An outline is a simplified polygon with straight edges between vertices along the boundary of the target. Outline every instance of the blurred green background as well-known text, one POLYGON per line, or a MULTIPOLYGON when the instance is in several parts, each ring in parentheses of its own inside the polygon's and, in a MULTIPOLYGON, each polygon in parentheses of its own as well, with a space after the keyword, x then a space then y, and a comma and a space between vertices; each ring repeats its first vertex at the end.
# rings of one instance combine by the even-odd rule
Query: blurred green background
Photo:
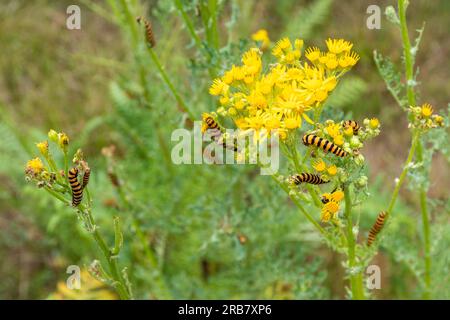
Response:
MULTIPOLYGON (((330 252, 270 178, 257 175, 252 167, 194 165, 177 167, 170 162, 170 133, 185 123, 175 101, 160 78, 151 60, 140 55, 127 26, 116 17, 106 1, 90 1, 2 0, 0 4, 0 121, 0 257, 0 299, 48 298, 58 292, 57 283, 67 278, 66 267, 71 264, 86 266, 100 255, 90 237, 82 228, 72 210, 56 203, 40 190, 25 182, 23 172, 26 161, 38 155, 34 143, 44 139, 50 128, 67 133, 71 139, 71 153, 82 147, 92 169, 91 193, 94 199, 94 213, 104 233, 112 240, 112 215, 120 215, 124 225, 125 247, 120 265, 128 268, 136 297, 148 299, 166 297, 162 292, 169 292, 172 298, 294 298, 299 299, 344 298, 346 294, 342 278, 341 257, 330 252), (116 147, 114 167, 123 183, 131 208, 123 208, 108 178, 108 163, 100 150, 111 145, 116 147), (81 6, 81 30, 67 30, 66 9, 71 3, 81 6), (148 248, 139 241, 133 224, 137 221, 142 227, 148 248), (156 265, 149 265, 144 258, 147 248, 157 259, 156 265), (238 240, 243 234, 248 239, 244 245, 238 240)), ((410 139, 404 114, 387 91, 372 59, 374 49, 400 63, 401 43, 399 31, 382 15, 381 30, 369 30, 366 25, 368 1, 220 0, 219 32, 226 63, 238 60, 239 47, 244 47, 255 31, 264 27, 273 41, 285 35, 304 38, 307 45, 323 47, 327 37, 346 38, 362 58, 341 84, 331 103, 358 118, 378 117, 382 125, 382 134, 362 150, 369 164, 370 199, 362 208, 362 226, 368 230, 382 204, 387 202, 395 178, 400 172, 410 139)), ((206 93, 211 79, 172 1, 144 1, 139 13, 152 21, 157 42, 155 50, 175 86, 200 118, 201 112, 212 110, 216 102, 206 93)), ((411 1, 407 16, 411 33, 427 21, 417 60, 420 85, 419 102, 429 102, 439 111, 447 110, 449 86, 448 75, 450 40, 450 1, 411 1)), ((382 289, 374 293, 375 297, 391 299, 417 298, 418 281, 414 274, 420 272, 417 198, 404 187, 397 208, 398 212, 376 261, 383 269, 382 289)), ((450 240, 448 193, 450 181, 447 159, 438 153, 433 157, 429 192, 433 225, 434 297, 450 298, 448 245, 450 240)), ((186 3, 195 22, 198 18, 197 1, 186 3)), ((395 1, 376 1, 382 10, 395 1)))

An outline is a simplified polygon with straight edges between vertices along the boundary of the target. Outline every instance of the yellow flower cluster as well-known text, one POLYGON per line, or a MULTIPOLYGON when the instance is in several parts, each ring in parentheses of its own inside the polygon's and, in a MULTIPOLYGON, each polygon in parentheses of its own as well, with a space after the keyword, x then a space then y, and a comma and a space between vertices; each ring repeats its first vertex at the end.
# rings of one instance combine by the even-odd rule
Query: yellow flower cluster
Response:
MULTIPOLYGON (((302 126, 302 119, 312 124, 313 122, 307 113, 321 106, 336 86, 339 78, 357 62, 358 56, 354 53, 350 52, 352 44, 344 40, 327 40, 328 52, 324 53, 318 52, 318 58, 314 59, 309 50, 306 56, 310 62, 301 61, 303 44, 303 40, 297 39, 292 43, 287 37, 278 41, 271 52, 278 59, 276 63, 263 68, 262 61, 262 52, 256 48, 252 48, 242 55, 242 65, 234 65, 221 77, 214 80, 209 90, 210 95, 219 96, 221 107, 217 110, 218 114, 230 117, 238 129, 254 131, 258 137, 261 133, 266 134, 273 130, 284 140, 291 130, 294 130, 302 126), (332 59, 336 59, 337 65, 333 66, 332 59)), ((262 39, 264 32, 260 32, 257 38, 262 39)))
POLYGON ((326 172, 331 176, 333 176, 337 174, 337 169, 336 165, 333 165, 327 166, 323 159, 319 158, 319 159, 313 161, 312 164, 313 167, 316 171, 321 172, 326 172))
POLYGON ((322 195, 322 201, 324 204, 322 208, 321 215, 321 221, 323 222, 327 222, 331 220, 329 219, 336 219, 340 208, 340 203, 344 197, 344 193, 340 190, 337 190, 331 193, 326 193, 322 195))
POLYGON ((442 116, 432 113, 434 112, 433 108, 430 104, 426 103, 421 106, 413 107, 411 106, 409 110, 413 116, 413 120, 411 124, 410 122, 410 127, 419 128, 425 130, 432 128, 438 127, 442 127, 444 124, 444 119, 442 116))
POLYGON ((252 35, 252 39, 257 42, 261 43, 261 50, 266 50, 270 45, 270 41, 267 30, 263 29, 260 29, 252 35))

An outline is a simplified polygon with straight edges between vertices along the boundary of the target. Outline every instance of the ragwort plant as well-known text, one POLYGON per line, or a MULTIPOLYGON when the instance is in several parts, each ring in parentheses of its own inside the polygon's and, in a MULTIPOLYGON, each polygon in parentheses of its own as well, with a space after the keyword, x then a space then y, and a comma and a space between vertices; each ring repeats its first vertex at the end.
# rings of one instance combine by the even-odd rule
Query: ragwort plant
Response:
POLYGON ((365 245, 356 244, 359 217, 354 217, 352 209, 363 201, 366 196, 367 178, 363 173, 364 158, 360 151, 366 141, 378 135, 380 124, 376 118, 365 119, 360 126, 356 121, 343 119, 322 119, 324 103, 339 83, 340 78, 352 68, 359 60, 359 55, 352 50, 354 44, 342 39, 330 39, 326 41, 328 51, 322 51, 315 46, 303 50, 304 43, 302 39, 296 39, 293 44, 287 37, 279 40, 273 48, 271 53, 277 60, 267 67, 263 65, 263 50, 267 49, 269 41, 266 31, 259 31, 252 37, 261 47, 252 48, 242 55, 242 65, 234 65, 219 78, 214 79, 209 91, 211 95, 219 96, 220 107, 214 112, 203 117, 214 117, 220 123, 221 119, 230 118, 236 127, 245 133, 250 132, 254 134, 255 139, 265 140, 271 135, 276 135, 281 142, 280 147, 289 164, 287 175, 274 174, 272 177, 333 249, 346 255, 345 267, 350 281, 351 297, 355 299, 363 299, 365 295, 363 283, 363 274, 367 261, 366 257, 368 250, 365 245), (326 183, 329 187, 320 188, 313 185, 326 183))
POLYGON ((423 32, 425 28, 425 24, 419 29, 417 38, 411 46, 406 18, 406 10, 409 3, 407 0, 399 0, 397 12, 392 5, 386 8, 386 16, 400 31, 403 45, 402 62, 404 73, 403 77, 391 60, 374 51, 374 59, 381 76, 384 80, 389 91, 397 103, 407 115, 408 125, 411 136, 411 146, 402 171, 398 179, 387 209, 387 214, 392 214, 401 187, 407 175, 409 176, 409 185, 411 190, 418 193, 421 215, 421 221, 422 251, 423 263, 414 274, 417 278, 424 299, 432 299, 432 244, 431 219, 427 194, 430 184, 430 179, 429 175, 433 153, 439 150, 448 156, 448 127, 448 120, 439 114, 435 114, 432 106, 426 102, 419 106, 417 94, 419 68, 415 68, 415 62, 423 32))
MULTIPOLYGON (((212 117, 219 123, 227 118, 231 119, 235 127, 245 133, 251 131, 257 139, 267 139, 269 135, 277 135, 281 141, 281 150, 290 163, 288 179, 280 175, 273 175, 279 186, 285 190, 303 214, 324 237, 331 248, 346 255, 345 266, 350 283, 350 296, 354 299, 362 299, 367 296, 363 284, 363 273, 376 251, 372 246, 393 210, 401 186, 408 172, 414 172, 411 168, 414 154, 419 162, 423 161, 422 137, 431 129, 443 127, 444 117, 433 113, 433 107, 427 103, 417 107, 411 89, 407 90, 410 106, 407 110, 412 139, 411 147, 402 172, 396 183, 390 202, 386 208, 380 208, 380 213, 369 232, 366 244, 357 243, 359 228, 359 216, 354 217, 353 209, 363 204, 367 194, 367 177, 363 174, 364 158, 360 151, 366 141, 378 135, 380 124, 376 118, 365 119, 362 126, 352 119, 321 119, 326 100, 338 84, 340 78, 359 61, 359 56, 351 50, 354 45, 342 39, 330 39, 326 41, 328 51, 324 52, 315 47, 305 49, 304 54, 308 62, 301 61, 303 40, 296 39, 293 45, 287 37, 279 40, 271 51, 277 61, 267 67, 263 66, 262 52, 268 48, 269 39, 266 30, 259 30, 252 38, 261 46, 249 50, 242 55, 242 65, 234 65, 219 78, 214 79, 209 91, 211 95, 219 96, 219 108, 214 112, 204 115, 205 129, 218 129, 206 120, 212 117), (330 184, 330 189, 320 188, 309 185, 330 184), (321 225, 314 216, 315 211, 320 211, 321 225), (306 193, 300 191, 297 186, 302 183, 306 185, 303 189, 306 193), (301 142, 309 148, 300 148, 301 142), (345 204, 343 211, 341 201, 345 204), (300 127, 303 132, 299 135, 300 127)), ((430 287, 430 236, 425 189, 420 187, 424 238, 425 280, 424 298, 429 298, 430 287)), ((410 48, 406 46, 407 87, 412 88, 415 80, 409 77, 411 65, 410 48)), ((403 4, 399 3, 400 10, 404 10, 403 4)))
POLYGON ((101 233, 92 213, 92 203, 90 194, 88 188, 88 184, 91 170, 80 149, 73 156, 73 165, 69 170, 69 137, 63 132, 58 133, 51 129, 48 134, 49 141, 58 145, 58 151, 63 153, 64 165, 58 166, 51 152, 48 140, 43 141, 36 144, 41 156, 28 161, 25 169, 26 179, 31 182, 35 183, 37 187, 42 189, 59 201, 68 206, 72 206, 87 232, 91 234, 101 251, 108 267, 108 272, 104 269, 100 261, 96 260, 91 264, 90 269, 91 274, 103 282, 115 288, 118 294, 121 299, 128 299, 132 296, 131 287, 127 279, 126 269, 120 271, 117 262, 123 243, 123 237, 120 227, 120 222, 118 217, 114 217, 114 232, 115 236, 114 245, 110 248, 101 233))

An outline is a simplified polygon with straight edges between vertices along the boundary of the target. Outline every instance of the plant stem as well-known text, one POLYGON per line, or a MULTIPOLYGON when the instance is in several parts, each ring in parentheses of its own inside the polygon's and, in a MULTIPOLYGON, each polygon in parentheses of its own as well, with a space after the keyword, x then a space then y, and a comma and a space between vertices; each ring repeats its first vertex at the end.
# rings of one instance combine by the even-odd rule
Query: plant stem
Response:
POLYGON ((156 66, 163 80, 166 84, 178 103, 183 112, 187 113, 187 114, 190 119, 190 120, 195 121, 195 115, 185 103, 181 97, 178 93, 174 85, 173 85, 164 69, 155 53, 154 52, 152 48, 148 47, 148 52, 152 60, 156 66))
POLYGON ((272 176, 273 180, 290 196, 291 199, 294 203, 300 210, 303 214, 314 226, 322 235, 326 235, 327 233, 320 225, 304 208, 296 198, 289 195, 289 190, 287 187, 280 182, 278 180, 273 174, 272 176))
POLYGON ((101 250, 108 264, 112 279, 115 281, 114 286, 117 291, 119 295, 120 299, 125 300, 130 299, 130 295, 125 284, 123 279, 118 270, 117 261, 117 256, 114 256, 112 252, 108 247, 105 240, 99 232, 97 226, 95 225, 95 221, 93 217, 90 209, 79 209, 84 211, 85 214, 93 228, 92 234, 97 244, 101 250))
POLYGON ((355 250, 356 243, 353 231, 352 210, 351 206, 350 185, 344 188, 345 210, 345 217, 347 220, 347 232, 348 254, 348 266, 350 270, 350 283, 352 295, 352 299, 357 300, 361 300, 365 299, 364 295, 362 271, 357 271, 356 257, 355 250))
POLYGON ((386 219, 389 217, 395 204, 397 198, 402 184, 403 184, 405 178, 408 170, 409 170, 409 166, 413 158, 419 139, 419 135, 417 132, 413 134, 413 138, 411 144, 411 145, 407 159, 404 165, 398 181, 392 194, 392 196, 389 203, 386 214, 386 219))
MULTIPOLYGON (((424 240, 424 265, 425 269, 424 276, 424 282, 425 286, 423 296, 424 299, 430 299, 431 289, 431 250, 430 229, 429 216, 427 208, 427 197, 425 189, 421 186, 419 193, 421 212, 422 224, 422 228, 424 240)), ((419 140, 416 153, 418 162, 423 162, 423 148, 422 144, 419 140)))
MULTIPOLYGON (((406 0, 398 0, 398 7, 400 24, 403 44, 405 61, 405 72, 407 83, 406 85, 408 102, 410 106, 416 106, 416 99, 414 89, 414 64, 411 53, 411 46, 409 38, 406 17, 406 0)), ((425 276, 425 288, 423 296, 426 300, 430 298, 431 282, 431 262, 430 233, 429 216, 427 208, 426 191, 421 185, 419 192, 421 210, 423 234, 424 238, 424 254, 425 276)), ((416 155, 419 162, 423 162, 423 147, 420 139, 417 143, 417 148, 416 155)))
POLYGON ((409 105, 415 106, 416 100, 414 90, 414 85, 411 83, 414 79, 413 70, 414 66, 411 54, 411 46, 408 33, 406 18, 406 13, 405 0, 398 0, 398 7, 401 32, 402 39, 403 43, 405 63, 405 68, 407 95, 409 105))

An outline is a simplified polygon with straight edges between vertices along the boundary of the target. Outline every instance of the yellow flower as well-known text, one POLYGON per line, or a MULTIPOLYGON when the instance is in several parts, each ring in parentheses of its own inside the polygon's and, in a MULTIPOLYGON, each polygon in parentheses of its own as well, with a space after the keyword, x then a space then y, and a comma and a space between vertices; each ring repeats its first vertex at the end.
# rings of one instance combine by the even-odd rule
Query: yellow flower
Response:
POLYGON ((338 124, 329 124, 325 129, 325 130, 329 136, 333 138, 339 135, 340 131, 340 125, 338 124))
POLYGON ((245 102, 242 100, 237 101, 234 105, 234 107, 238 110, 242 110, 245 106, 245 102))
POLYGON ((269 47, 270 43, 270 41, 267 30, 263 29, 260 29, 252 35, 252 39, 255 41, 261 42, 261 49, 265 50, 266 49, 269 47))
POLYGON ((35 175, 40 173, 44 170, 44 166, 40 158, 34 158, 36 159, 29 160, 26 165, 26 170, 25 168, 26 173, 30 173, 35 175))
POLYGON ((285 140, 287 137, 287 131, 284 129, 281 128, 277 130, 277 132, 281 140, 285 140))
POLYGON ((225 82, 218 78, 217 78, 213 80, 213 84, 211 85, 209 89, 209 93, 214 96, 216 96, 224 93, 228 91, 228 86, 225 82))
POLYGON ((339 54, 343 52, 349 52, 353 46, 350 42, 342 39, 330 39, 326 40, 326 44, 328 48, 329 51, 336 54, 339 54))
POLYGON ((283 50, 285 50, 292 47, 290 40, 286 37, 284 38, 283 38, 277 42, 276 46, 280 47, 283 50))
POLYGON ((232 107, 231 106, 228 110, 228 114, 231 116, 235 116, 237 113, 236 109, 232 107))
POLYGON ((321 220, 324 222, 328 222, 331 218, 333 216, 339 211, 339 205, 338 203, 333 201, 330 201, 325 204, 324 205, 321 212, 321 220))
POLYGON ((229 103, 230 100, 228 96, 222 96, 219 100, 219 101, 221 105, 225 105, 229 103))
POLYGON ((316 171, 321 172, 325 170, 326 169, 326 165, 324 161, 322 159, 318 159, 314 161, 312 165, 313 165, 313 167, 316 171))
POLYGON ((296 50, 300 51, 302 48, 304 44, 304 41, 301 39, 296 39, 294 42, 294 46, 296 50))
POLYGON ((312 62, 314 62, 318 59, 319 59, 321 53, 319 49, 320 48, 314 47, 309 47, 305 52, 305 54, 306 58, 312 62))
POLYGON ((229 85, 233 82, 234 78, 234 65, 231 70, 227 71, 222 78, 223 82, 228 85, 229 85))
POLYGON ((260 50, 256 48, 251 48, 251 49, 244 53, 243 57, 242 58, 242 62, 244 65, 244 70, 247 76, 251 75, 253 76, 260 72, 261 68, 261 63, 260 50))
POLYGON ((350 126, 349 126, 345 128, 344 131, 344 135, 350 137, 353 135, 353 128, 350 126))
POLYGON ((331 165, 331 166, 327 168, 327 170, 328 174, 332 176, 336 175, 337 171, 337 167, 335 165, 331 165))
POLYGON ((284 120, 285 128, 290 129, 295 129, 300 127, 301 125, 301 118, 299 117, 290 117, 292 118, 287 118, 284 120))
POLYGON ((64 150, 65 150, 69 143, 69 137, 63 132, 62 132, 58 134, 58 143, 60 148, 64 150))
POLYGON ((369 120, 369 127, 372 129, 377 129, 380 125, 380 123, 378 119, 377 118, 373 118, 369 120))
POLYGON ((431 116, 433 112, 433 108, 430 104, 426 103, 421 106, 421 113, 424 118, 427 118, 431 116))
POLYGON ((334 192, 331 195, 331 199, 336 202, 340 202, 344 197, 344 193, 340 190, 338 190, 334 192))
POLYGON ((344 141, 344 140, 343 136, 339 134, 340 135, 336 135, 333 140, 336 145, 341 146, 343 145, 344 141))
POLYGON ((286 54, 285 58, 285 62, 289 63, 293 63, 295 60, 295 56, 293 52, 290 52, 286 54))
POLYGON ((49 151, 49 146, 48 141, 43 141, 36 144, 36 145, 40 152, 44 157, 48 157, 49 151))
POLYGON ((435 122, 438 126, 443 126, 444 120, 444 118, 442 116, 438 115, 434 115, 433 118, 435 122))
POLYGON ((348 66, 353 66, 358 62, 360 58, 358 54, 354 52, 349 53, 351 54, 347 53, 345 57, 348 66))

